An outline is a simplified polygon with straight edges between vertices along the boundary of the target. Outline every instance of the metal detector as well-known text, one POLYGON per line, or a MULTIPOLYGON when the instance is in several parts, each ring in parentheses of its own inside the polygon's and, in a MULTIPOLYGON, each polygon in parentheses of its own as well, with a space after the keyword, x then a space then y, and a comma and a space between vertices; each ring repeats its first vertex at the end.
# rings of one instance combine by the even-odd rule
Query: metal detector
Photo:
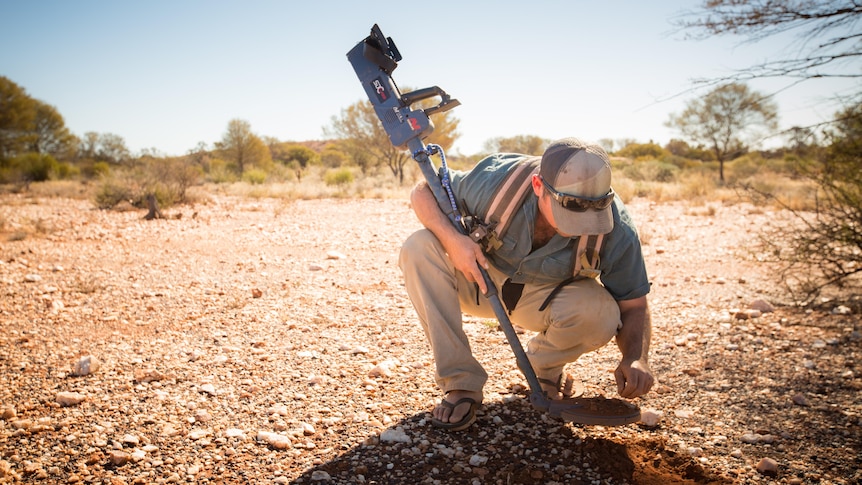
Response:
MULTIPOLYGON (((401 94, 391 75, 402 57, 391 37, 384 36, 375 23, 369 35, 348 52, 347 57, 353 67, 393 146, 407 148, 420 168, 442 211, 462 234, 469 236, 469 230, 465 225, 457 205, 448 188, 448 169, 442 149, 435 145, 425 146, 423 140, 432 133, 434 128, 429 116, 435 113, 444 112, 461 104, 436 86, 401 94), (411 104, 437 96, 441 98, 436 106, 423 109, 412 109, 411 104), (437 173, 430 156, 439 153, 443 162, 437 173)), ((535 408, 565 420, 586 424, 619 425, 635 422, 640 418, 639 410, 631 405, 611 398, 602 409, 598 409, 595 400, 583 398, 550 400, 542 390, 536 374, 504 308, 495 285, 484 268, 479 267, 488 289, 486 296, 515 355, 518 366, 526 378, 530 389, 530 403, 535 408), (621 411, 610 409, 620 405, 624 407, 621 411)))

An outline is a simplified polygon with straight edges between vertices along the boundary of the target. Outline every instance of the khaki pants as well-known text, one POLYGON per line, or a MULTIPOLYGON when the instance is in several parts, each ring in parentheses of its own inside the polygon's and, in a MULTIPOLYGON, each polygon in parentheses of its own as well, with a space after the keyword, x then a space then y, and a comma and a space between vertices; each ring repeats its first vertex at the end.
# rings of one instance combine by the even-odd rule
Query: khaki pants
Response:
MULTIPOLYGON (((407 292, 415 308, 432 350, 436 365, 436 382, 443 392, 455 390, 481 391, 487 379, 487 374, 472 354, 468 340, 462 328, 462 312, 481 318, 496 318, 493 309, 484 296, 479 296, 477 305, 477 287, 466 280, 463 274, 455 269, 438 240, 430 231, 423 229, 411 235, 402 246, 399 263, 405 279, 407 292)), ((609 342, 621 326, 619 308, 612 296, 595 280, 583 279, 565 286, 541 313, 539 308, 556 285, 526 285, 520 299, 510 317, 511 322, 537 333, 527 344, 527 355, 539 378, 554 380, 561 374, 565 365, 576 360, 585 353, 600 348, 609 342)), ((489 273, 499 289, 507 277, 492 266, 489 273)))

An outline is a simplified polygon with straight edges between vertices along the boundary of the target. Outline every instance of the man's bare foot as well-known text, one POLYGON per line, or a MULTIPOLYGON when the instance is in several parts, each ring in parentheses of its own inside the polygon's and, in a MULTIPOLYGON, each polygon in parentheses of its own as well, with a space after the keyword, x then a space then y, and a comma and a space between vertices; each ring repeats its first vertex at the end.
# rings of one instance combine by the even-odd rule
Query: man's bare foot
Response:
MULTIPOLYGON (((436 406, 432 412, 432 416, 437 420, 443 423, 456 423, 462 420, 471 410, 471 403, 467 401, 453 407, 448 407, 442 404, 436 406)), ((483 393, 479 391, 452 390, 447 393, 444 400, 452 404, 454 404, 465 398, 473 399, 477 403, 481 403, 483 399, 483 393)))

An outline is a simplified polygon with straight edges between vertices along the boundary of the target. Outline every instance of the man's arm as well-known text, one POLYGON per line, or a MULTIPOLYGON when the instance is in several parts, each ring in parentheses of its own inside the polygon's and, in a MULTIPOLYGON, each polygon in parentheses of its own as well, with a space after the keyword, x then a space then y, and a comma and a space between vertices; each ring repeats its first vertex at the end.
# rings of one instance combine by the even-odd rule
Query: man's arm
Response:
POLYGON ((461 233, 441 210, 435 197, 427 183, 423 181, 415 186, 411 193, 411 201, 412 207, 421 223, 434 234, 443 246, 456 269, 462 272, 466 277, 468 281, 476 282, 483 294, 487 292, 487 287, 479 269, 479 263, 487 270, 488 262, 480 246, 468 236, 461 233))
POLYGON ((614 374, 617 382, 619 395, 626 398, 634 398, 647 393, 652 387, 655 380, 649 365, 648 355, 651 338, 651 322, 646 296, 634 299, 618 301, 622 326, 616 337, 617 344, 622 354, 622 359, 614 374))

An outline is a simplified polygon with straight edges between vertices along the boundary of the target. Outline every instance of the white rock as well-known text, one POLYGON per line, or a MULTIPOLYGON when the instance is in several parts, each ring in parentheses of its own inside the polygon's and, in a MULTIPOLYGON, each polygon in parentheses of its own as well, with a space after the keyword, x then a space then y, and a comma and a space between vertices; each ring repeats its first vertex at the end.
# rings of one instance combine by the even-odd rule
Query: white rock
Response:
POLYGON ((203 392, 209 395, 214 396, 216 395, 216 391, 213 384, 208 383, 203 385, 200 388, 201 392, 203 392))
POLYGON ((35 274, 27 274, 24 278, 26 282, 40 282, 42 279, 41 275, 35 274))
POLYGON ((235 428, 229 428, 224 431, 226 437, 231 438, 245 438, 245 431, 241 429, 235 428))
POLYGON ((277 449, 287 449, 292 448, 292 444, 290 438, 287 436, 271 432, 263 431, 259 431, 257 434, 257 439, 270 445, 277 449))
POLYGON ((80 358, 75 364, 72 373, 73 376, 86 376, 97 371, 100 367, 100 361, 94 356, 88 355, 80 358))
POLYGON ((206 429, 195 429, 190 432, 188 436, 189 436, 189 438, 196 441, 205 437, 209 435, 210 431, 206 429))
POLYGON ((474 467, 482 466, 486 464, 488 462, 488 458, 477 454, 475 454, 471 456, 469 460, 469 464, 474 467))
POLYGON ((333 260, 337 260, 346 259, 347 257, 346 255, 338 251, 328 251, 326 254, 327 259, 333 260))
POLYGON ((743 443, 750 444, 757 444, 761 440, 761 435, 754 433, 746 433, 741 436, 740 439, 743 443))
POLYGON ((131 434, 127 434, 125 435, 124 435, 121 441, 124 444, 137 445, 141 442, 140 441, 139 437, 136 436, 131 434))
POLYGON ((398 442, 402 443, 411 444, 412 442, 411 438, 407 435, 402 427, 399 427, 394 429, 390 428, 383 431, 380 436, 380 442, 398 442))
POLYGON ((316 470, 312 472, 312 474, 311 481, 329 481, 331 480, 331 476, 326 472, 321 470, 316 470))
POLYGON ((852 309, 848 307, 843 305, 840 305, 836 307, 831 311, 832 314, 841 315, 847 315, 852 314, 852 309))
POLYGON ((679 418, 683 419, 687 419, 692 417, 694 415, 694 411, 693 411, 689 409, 676 409, 678 410, 674 410, 674 415, 679 418))
POLYGON ((640 422, 646 426, 650 427, 654 427, 658 425, 664 413, 661 411, 650 409, 641 409, 641 415, 640 422))
POLYGON ((398 366, 398 361, 393 359, 389 359, 378 364, 370 370, 368 375, 371 377, 392 377, 392 370, 398 366))
POLYGON ((87 397, 82 394, 74 392, 59 392, 56 396, 56 401, 62 406, 66 407, 75 405, 79 404, 84 401, 87 397))

